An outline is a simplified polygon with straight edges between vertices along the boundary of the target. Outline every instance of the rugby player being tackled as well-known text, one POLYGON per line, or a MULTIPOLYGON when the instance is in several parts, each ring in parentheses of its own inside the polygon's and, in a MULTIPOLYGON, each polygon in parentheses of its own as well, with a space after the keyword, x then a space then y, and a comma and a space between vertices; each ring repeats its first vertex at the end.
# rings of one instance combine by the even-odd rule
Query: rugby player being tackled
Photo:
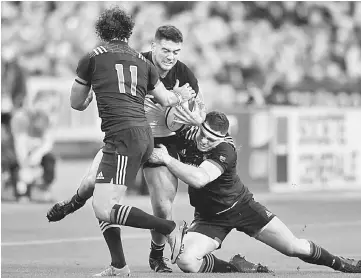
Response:
MULTIPOLYGON (((218 112, 209 112, 204 123, 198 127, 188 127, 179 133, 179 139, 180 161, 172 157, 168 152, 166 147, 162 145, 154 150, 149 161, 156 163, 165 164, 173 174, 188 185, 188 191, 191 205, 195 208, 194 219, 183 240, 183 248, 176 262, 180 269, 186 272, 233 272, 244 268, 244 259, 237 254, 228 262, 219 259, 211 253, 220 247, 222 242, 231 230, 235 229, 257 239, 287 256, 296 257, 310 264, 323 265, 338 271, 349 273, 361 273, 361 261, 349 259, 334 255, 310 240, 297 238, 282 221, 265 207, 254 200, 253 195, 241 181, 236 171, 237 165, 237 152, 233 143, 226 138, 229 126, 229 122, 225 114, 218 112)), ((256 270, 268 272, 268 269, 259 265, 256 270)))

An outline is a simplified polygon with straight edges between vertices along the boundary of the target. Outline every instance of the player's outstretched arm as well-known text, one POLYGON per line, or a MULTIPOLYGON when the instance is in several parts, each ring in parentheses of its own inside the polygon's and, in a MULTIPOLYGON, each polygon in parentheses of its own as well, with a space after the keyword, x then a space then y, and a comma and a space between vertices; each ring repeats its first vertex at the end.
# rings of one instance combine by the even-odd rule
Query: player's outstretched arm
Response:
POLYGON ((170 156, 165 146, 161 144, 159 148, 155 148, 149 160, 150 162, 155 163, 164 163, 173 174, 187 184, 192 187, 196 188, 200 188, 205 186, 209 183, 218 178, 224 171, 221 166, 217 166, 213 163, 206 160, 198 167, 191 165, 186 164, 179 161, 170 156))
POLYGON ((195 91, 190 87, 188 83, 185 84, 181 87, 179 87, 179 80, 177 80, 172 92, 168 90, 164 87, 164 84, 160 81, 158 81, 153 90, 149 91, 149 94, 153 95, 156 101, 161 104, 161 105, 166 107, 171 106, 175 106, 180 104, 183 102, 187 101, 195 96, 195 91))
POLYGON ((92 93, 91 88, 89 85, 85 85, 86 83, 87 82, 78 77, 77 76, 75 80, 73 83, 71 91, 71 98, 70 96, 71 107, 76 110, 81 111, 85 110, 89 105, 93 98, 93 91, 92 93))

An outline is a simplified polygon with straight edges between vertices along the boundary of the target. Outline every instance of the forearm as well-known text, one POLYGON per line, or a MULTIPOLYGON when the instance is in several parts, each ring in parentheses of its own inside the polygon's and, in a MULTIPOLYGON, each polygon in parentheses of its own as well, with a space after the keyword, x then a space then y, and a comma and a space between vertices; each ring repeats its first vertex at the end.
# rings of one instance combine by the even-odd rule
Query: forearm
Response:
POLYGON ((190 186, 196 188, 200 188, 204 186, 207 182, 205 179, 207 179, 202 172, 202 170, 197 167, 190 165, 185 164, 170 156, 164 161, 164 162, 169 170, 178 178, 190 186))

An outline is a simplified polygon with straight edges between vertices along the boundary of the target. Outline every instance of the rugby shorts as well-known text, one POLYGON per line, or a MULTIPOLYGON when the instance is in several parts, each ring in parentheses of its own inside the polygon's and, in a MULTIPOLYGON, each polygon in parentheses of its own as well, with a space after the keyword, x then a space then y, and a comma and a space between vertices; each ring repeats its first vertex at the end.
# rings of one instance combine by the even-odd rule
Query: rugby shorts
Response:
POLYGON ((105 144, 102 149, 103 153, 103 156, 97 171, 96 183, 110 183, 126 185, 130 185, 134 184, 138 170, 149 158, 153 150, 153 137, 150 127, 134 127, 126 129, 120 131, 115 135, 110 138, 106 139, 105 144))
MULTIPOLYGON (((172 157, 177 159, 179 158, 178 154, 177 143, 178 137, 175 135, 171 135, 173 136, 163 137, 155 137, 154 140, 154 146, 157 147, 157 145, 162 144, 166 147, 167 147, 168 152, 172 157)), ((161 166, 166 166, 163 164, 155 164, 148 161, 146 161, 143 167, 145 168, 146 167, 153 168, 161 166)))
POLYGON ((232 229, 235 229, 246 234, 251 237, 257 236, 264 226, 268 224, 275 216, 274 214, 269 211, 266 207, 257 202, 253 198, 246 203, 237 204, 234 208, 223 215, 219 215, 212 217, 203 217, 199 212, 195 211, 194 219, 187 232, 197 232, 205 235, 219 242, 221 247, 222 242, 232 229))

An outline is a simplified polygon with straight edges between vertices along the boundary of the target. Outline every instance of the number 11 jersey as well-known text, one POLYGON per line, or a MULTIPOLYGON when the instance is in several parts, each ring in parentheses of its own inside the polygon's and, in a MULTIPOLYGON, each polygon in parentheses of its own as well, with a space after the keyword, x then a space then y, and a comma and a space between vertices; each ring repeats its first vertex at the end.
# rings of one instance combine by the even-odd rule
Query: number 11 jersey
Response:
POLYGON ((84 80, 88 86, 91 86, 95 94, 98 108, 99 116, 101 119, 101 130, 106 133, 104 140, 121 130, 137 126, 148 126, 144 108, 144 102, 147 91, 154 89, 159 80, 159 76, 154 66, 139 53, 129 47, 127 43, 121 41, 117 41, 106 45, 97 47, 91 52, 85 55, 80 60, 76 72, 78 77, 84 80))

